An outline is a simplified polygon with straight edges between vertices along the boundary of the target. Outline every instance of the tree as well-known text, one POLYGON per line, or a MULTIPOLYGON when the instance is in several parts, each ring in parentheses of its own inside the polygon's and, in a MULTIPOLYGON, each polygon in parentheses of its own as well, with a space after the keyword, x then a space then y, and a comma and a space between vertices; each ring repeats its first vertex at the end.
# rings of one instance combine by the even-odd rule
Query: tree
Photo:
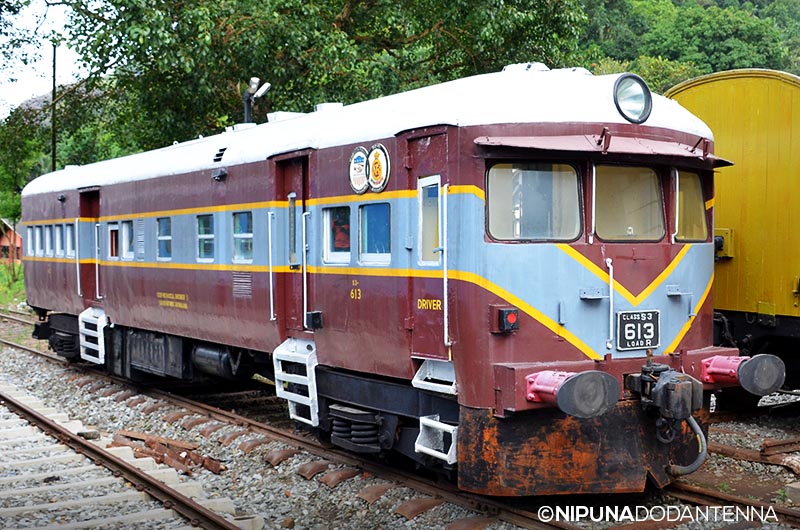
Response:
POLYGON ((558 66, 568 64, 577 47, 577 28, 584 18, 577 0, 492 0, 479 5, 466 0, 421 0, 413 3, 388 0, 324 0, 309 3, 305 0, 277 0, 254 3, 248 0, 199 0, 192 2, 121 0, 64 0, 72 9, 69 40, 95 75, 113 74, 116 91, 128 100, 122 114, 129 119, 129 133, 140 139, 143 146, 149 148, 217 131, 221 125, 233 124, 241 113, 243 85, 253 74, 272 82, 274 89, 256 111, 261 120, 270 109, 310 111, 317 102, 334 101, 349 103, 437 82, 498 69, 508 63, 535 60, 558 66))
MULTIPOLYGON (((24 107, 14 110, 0 125, 0 155, 2 159, 0 166, 0 216, 10 220, 15 230, 21 215, 20 191, 28 181, 46 171, 46 159, 44 155, 44 130, 41 124, 41 117, 37 111, 24 107)), ((19 270, 12 259, 9 266, 10 281, 15 283, 19 270)))
POLYGON ((788 66, 787 57, 788 53, 772 20, 760 18, 745 10, 733 7, 722 9, 715 5, 705 7, 695 4, 679 8, 667 0, 633 0, 634 12, 640 14, 649 24, 648 31, 642 36, 641 55, 660 56, 673 61, 692 63, 703 73, 733 69, 754 67, 782 69, 788 66))

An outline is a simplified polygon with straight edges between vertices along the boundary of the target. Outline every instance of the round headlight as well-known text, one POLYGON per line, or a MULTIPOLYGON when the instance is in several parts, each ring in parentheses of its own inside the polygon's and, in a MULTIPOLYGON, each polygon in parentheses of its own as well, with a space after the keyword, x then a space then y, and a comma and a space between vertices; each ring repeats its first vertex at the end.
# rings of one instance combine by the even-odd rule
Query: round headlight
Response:
POLYGON ((614 87, 614 101, 617 108, 621 115, 628 121, 639 124, 647 120, 650 114, 652 107, 652 95, 645 81, 638 76, 629 73, 621 75, 616 81, 614 87))

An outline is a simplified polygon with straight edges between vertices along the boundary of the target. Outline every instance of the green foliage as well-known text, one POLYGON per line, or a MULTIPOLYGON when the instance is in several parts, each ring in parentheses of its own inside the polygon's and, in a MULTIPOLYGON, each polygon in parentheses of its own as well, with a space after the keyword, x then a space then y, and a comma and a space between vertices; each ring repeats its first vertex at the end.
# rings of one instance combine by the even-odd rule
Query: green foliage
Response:
POLYGON ((669 1, 633 0, 634 11, 649 21, 648 30, 643 36, 640 50, 643 55, 661 56, 674 61, 687 62, 695 65, 704 73, 740 68, 756 67, 782 69, 788 67, 787 50, 783 45, 779 33, 772 20, 759 18, 746 10, 734 7, 720 8, 716 6, 703 7, 699 5, 688 5, 680 9, 669 1))
POLYGON ((509 63, 536 60, 559 66, 571 63, 583 17, 578 0, 491 0, 480 5, 465 1, 421 0, 413 3, 388 0, 336 1, 277 0, 254 3, 248 0, 198 0, 194 2, 111 0, 101 3, 71 0, 73 15, 70 25, 72 42, 91 70, 100 73, 113 71, 116 92, 121 93, 121 112, 129 129, 143 147, 151 148, 213 132, 242 114, 242 92, 251 75, 270 81, 274 89, 255 108, 256 121, 263 121, 270 110, 310 111, 317 102, 334 101, 350 103, 459 77, 496 70, 509 63))
POLYGON ((24 281, 24 277, 21 263, 17 261, 12 264, 5 264, 0 267, 0 306, 5 307, 10 307, 15 306, 26 299, 24 281))
POLYGON ((680 62, 658 57, 641 56, 632 61, 620 61, 609 58, 604 58, 589 66, 594 74, 603 74, 623 72, 632 72, 646 80, 651 90, 657 93, 663 93, 671 87, 680 82, 702 74, 700 70, 691 63, 680 62))
POLYGON ((0 125, 0 158, 2 162, 0 166, 0 217, 15 220, 20 219, 20 209, 19 192, 28 181, 44 172, 43 161, 43 152, 45 140, 41 126, 41 117, 37 111, 22 107, 13 111, 0 125))

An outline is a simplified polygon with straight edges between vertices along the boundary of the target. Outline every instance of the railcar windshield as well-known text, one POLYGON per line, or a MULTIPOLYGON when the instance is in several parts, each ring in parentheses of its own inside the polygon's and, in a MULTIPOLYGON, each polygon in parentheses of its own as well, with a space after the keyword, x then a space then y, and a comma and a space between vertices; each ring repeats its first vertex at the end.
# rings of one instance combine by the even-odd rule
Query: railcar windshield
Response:
POLYGON ((694 172, 678 171, 678 204, 676 241, 706 241, 709 233, 704 196, 700 176, 694 172))
POLYGON ((596 233, 599 238, 609 241, 659 241, 665 236, 665 223, 658 175, 652 168, 599 165, 595 167, 596 175, 596 190, 595 203, 596 233))
POLYGON ((487 188, 489 205, 488 214, 490 235, 499 240, 574 240, 579 236, 581 223, 579 200, 578 176, 575 168, 567 164, 549 163, 502 163, 492 166, 489 171, 487 188))

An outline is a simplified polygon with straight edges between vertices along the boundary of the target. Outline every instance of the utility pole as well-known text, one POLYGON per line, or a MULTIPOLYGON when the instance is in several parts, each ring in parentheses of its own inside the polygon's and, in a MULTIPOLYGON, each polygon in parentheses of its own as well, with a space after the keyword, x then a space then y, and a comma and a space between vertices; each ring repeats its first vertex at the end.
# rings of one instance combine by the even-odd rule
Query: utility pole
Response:
POLYGON ((51 117, 51 150, 52 154, 51 171, 56 171, 56 92, 57 88, 56 83, 56 53, 57 47, 55 41, 53 43, 53 58, 52 81, 51 117))

